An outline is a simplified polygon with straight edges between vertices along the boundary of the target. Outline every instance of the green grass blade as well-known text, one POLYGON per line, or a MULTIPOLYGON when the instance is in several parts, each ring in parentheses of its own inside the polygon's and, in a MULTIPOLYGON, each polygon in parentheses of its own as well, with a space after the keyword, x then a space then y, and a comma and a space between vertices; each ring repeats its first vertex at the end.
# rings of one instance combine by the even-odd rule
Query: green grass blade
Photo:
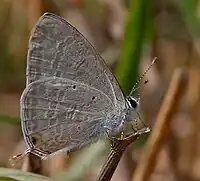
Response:
POLYGON ((148 27, 148 21, 149 1, 147 0, 132 0, 131 2, 130 11, 128 15, 127 23, 125 29, 124 39, 121 57, 121 60, 116 70, 116 75, 120 84, 124 91, 126 95, 130 92, 133 86, 137 79, 138 72, 140 61, 141 56, 143 49, 144 42, 148 27))
POLYGON ((0 168, 0 178, 4 178, 5 181, 5 178, 10 179, 21 181, 53 181, 53 179, 43 176, 35 174, 28 172, 23 172, 19 170, 7 168, 0 168))
POLYGON ((179 0, 177 3, 178 6, 183 16, 183 21, 184 19, 186 23, 189 28, 189 30, 191 30, 193 34, 199 37, 200 35, 200 22, 199 18, 197 14, 197 7, 198 5, 196 0, 189 0, 191 1, 185 0, 179 0))
POLYGON ((18 118, 13 117, 5 115, 0 115, 0 123, 3 122, 1 123, 5 123, 20 127, 20 119, 18 118))
POLYGON ((18 181, 20 180, 12 179, 14 178, 4 177, 0 177, 0 181, 18 181))

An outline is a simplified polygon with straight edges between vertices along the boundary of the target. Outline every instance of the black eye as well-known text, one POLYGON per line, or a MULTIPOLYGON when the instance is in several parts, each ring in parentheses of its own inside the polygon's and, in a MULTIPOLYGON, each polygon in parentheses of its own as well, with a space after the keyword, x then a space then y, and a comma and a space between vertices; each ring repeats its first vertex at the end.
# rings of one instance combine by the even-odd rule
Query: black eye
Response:
POLYGON ((128 100, 131 106, 131 107, 135 109, 136 108, 138 104, 135 99, 129 98, 128 100))

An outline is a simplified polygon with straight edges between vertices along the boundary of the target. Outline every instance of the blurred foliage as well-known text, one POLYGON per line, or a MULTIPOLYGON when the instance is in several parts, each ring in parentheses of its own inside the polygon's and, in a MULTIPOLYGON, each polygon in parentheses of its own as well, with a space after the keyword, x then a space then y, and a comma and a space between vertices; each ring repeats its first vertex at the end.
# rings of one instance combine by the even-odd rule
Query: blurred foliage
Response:
POLYGON ((126 95, 130 92, 133 86, 136 82, 138 78, 138 74, 141 57, 143 50, 144 45, 146 36, 149 29, 148 24, 149 26, 149 22, 153 22, 150 19, 150 8, 149 10, 150 5, 149 1, 143 0, 135 0, 131 2, 130 8, 127 19, 127 23, 125 27, 125 32, 122 50, 121 57, 121 59, 117 68, 116 72, 117 78, 126 95))
POLYGON ((7 115, 0 115, 0 122, 4 123, 3 122, 16 126, 19 126, 20 128, 20 119, 19 118, 15 118, 7 115))
POLYGON ((52 181, 54 180, 47 177, 35 174, 29 172, 25 172, 13 169, 1 168, 0 169, 0 180, 2 177, 2 180, 0 181, 15 181, 13 180, 22 181, 52 181))
POLYGON ((81 153, 81 154, 77 156, 73 162, 67 170, 61 173, 56 176, 56 179, 60 181, 65 181, 67 177, 67 181, 73 181, 84 180, 89 173, 91 169, 95 166, 97 161, 99 161, 95 158, 100 158, 105 152, 107 150, 107 146, 109 146, 105 143, 106 142, 101 140, 89 146, 89 148, 84 149, 81 153), (81 163, 80 161, 81 159, 81 163))
POLYGON ((200 13, 197 7, 199 2, 195 0, 189 0, 191 1, 185 0, 179 0, 178 6, 183 18, 186 23, 186 24, 190 31, 190 28, 192 32, 191 32, 193 36, 195 35, 199 37, 200 35, 200 13))
POLYGON ((0 10, 0 31, 1 29, 0 39, 4 41, 0 41, 0 85, 2 90, 2 87, 6 86, 4 81, 6 80, 10 73, 11 75, 12 71, 12 63, 10 59, 7 51, 8 41, 5 41, 5 38, 6 36, 7 38, 9 34, 8 32, 9 30, 7 25, 9 17, 10 12, 9 9, 10 4, 8 3, 2 3, 1 1, 0 10))
POLYGON ((0 177, 0 181, 18 181, 20 180, 12 179, 14 178, 4 177, 0 177))

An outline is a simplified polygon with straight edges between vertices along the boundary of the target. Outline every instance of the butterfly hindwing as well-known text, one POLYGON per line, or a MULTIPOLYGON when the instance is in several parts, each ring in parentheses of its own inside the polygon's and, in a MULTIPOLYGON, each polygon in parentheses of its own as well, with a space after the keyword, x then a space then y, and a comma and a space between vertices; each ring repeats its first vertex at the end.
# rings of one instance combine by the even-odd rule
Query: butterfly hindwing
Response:
POLYGON ((32 142, 33 139, 38 139, 37 136, 40 138, 36 145, 37 148, 51 153, 59 150, 65 147, 70 151, 76 147, 81 147, 85 145, 84 140, 91 143, 98 139, 101 135, 105 134, 106 129, 105 126, 106 117, 107 113, 112 111, 113 104, 109 97, 98 90, 93 88, 93 89, 84 84, 78 84, 71 80, 60 78, 45 78, 47 79, 38 80, 28 85, 22 95, 21 102, 21 114, 23 131, 27 142, 30 147, 36 147, 32 142))

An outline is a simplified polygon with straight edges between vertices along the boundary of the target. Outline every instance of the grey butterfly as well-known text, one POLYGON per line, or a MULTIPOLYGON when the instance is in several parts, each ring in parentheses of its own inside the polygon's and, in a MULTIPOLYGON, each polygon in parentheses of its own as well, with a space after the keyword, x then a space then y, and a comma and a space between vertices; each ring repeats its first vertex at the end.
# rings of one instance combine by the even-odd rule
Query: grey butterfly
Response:
POLYGON ((30 152, 43 158, 62 152, 69 152, 74 151, 97 141, 100 137, 108 133, 113 133, 123 131, 124 123, 134 121, 138 114, 139 99, 130 96, 126 99, 115 78, 103 60, 94 48, 80 32, 66 21, 59 16, 49 13, 45 13, 38 21, 32 31, 29 44, 29 49, 27 59, 27 68, 26 72, 27 80, 26 87, 22 95, 20 104, 21 108, 21 124, 24 137, 29 148, 26 152, 30 152))

